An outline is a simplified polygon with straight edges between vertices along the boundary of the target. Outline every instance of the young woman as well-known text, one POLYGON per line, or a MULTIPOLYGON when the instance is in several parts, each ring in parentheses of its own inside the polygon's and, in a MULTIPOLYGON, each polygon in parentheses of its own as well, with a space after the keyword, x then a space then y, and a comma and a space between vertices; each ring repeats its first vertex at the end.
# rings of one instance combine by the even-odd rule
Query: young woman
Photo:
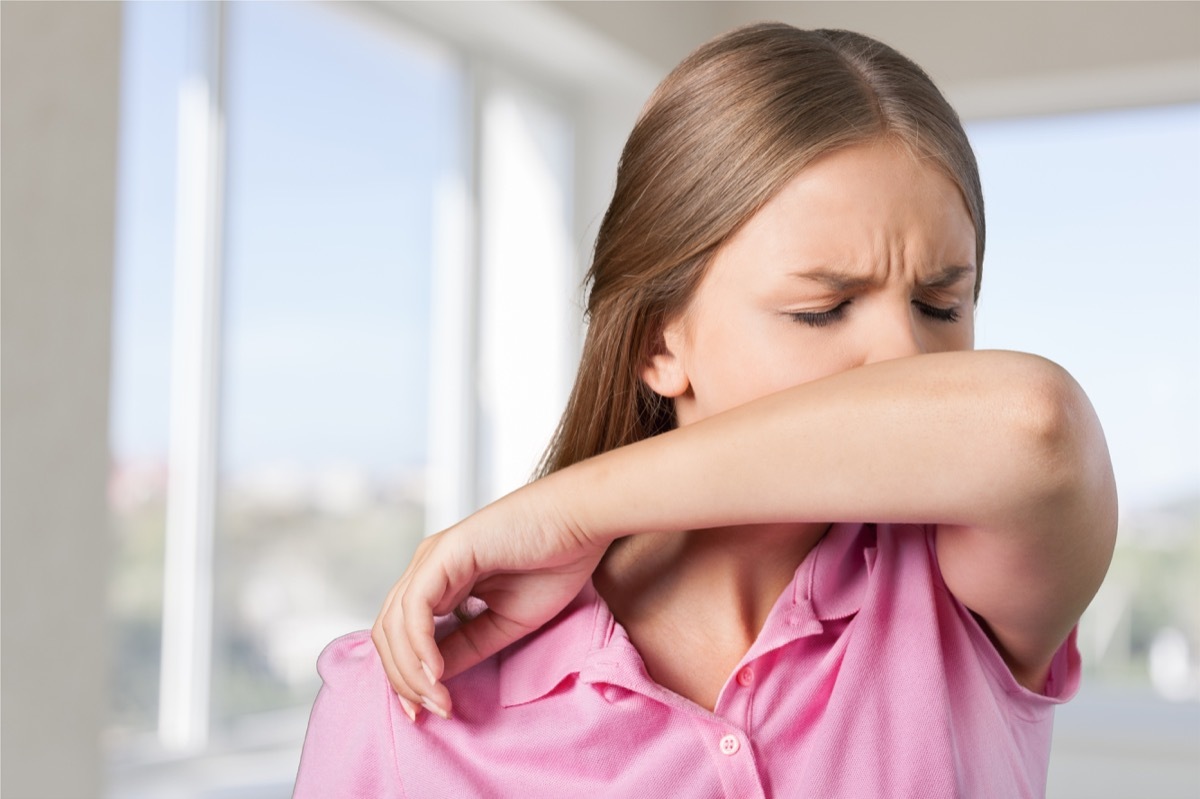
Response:
POLYGON ((734 31, 702 47, 669 75, 644 108, 622 155, 615 194, 598 236, 590 277, 589 328, 576 384, 539 479, 421 544, 372 631, 339 638, 320 658, 324 687, 314 706, 296 796, 611 796, 1032 797, 1044 794, 1053 706, 1074 694, 1080 672, 1072 629, 1106 573, 1115 534, 1115 489, 1101 428, 1083 392, 1060 367, 1030 354, 971 351, 984 245, 983 203, 974 158, 957 117, 921 69, 886 46, 858 34, 765 24, 734 31))

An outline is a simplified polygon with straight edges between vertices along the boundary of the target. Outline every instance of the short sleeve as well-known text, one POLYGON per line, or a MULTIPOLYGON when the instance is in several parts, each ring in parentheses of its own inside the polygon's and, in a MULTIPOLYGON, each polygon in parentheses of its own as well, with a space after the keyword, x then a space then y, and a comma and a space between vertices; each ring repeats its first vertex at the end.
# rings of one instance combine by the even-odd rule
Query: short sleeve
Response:
POLYGON ((402 712, 397 698, 392 692, 368 632, 362 631, 343 636, 329 644, 318 659, 317 668, 323 682, 311 712, 293 795, 294 799, 327 799, 333 797, 381 799, 385 797, 403 797, 395 757, 394 733, 397 714, 402 712))
POLYGON ((1057 703, 1069 701, 1078 691, 1080 683, 1082 667, 1081 658, 1077 644, 1078 624, 1071 629, 1067 638, 1056 652, 1051 664, 1042 696, 1057 703))
POLYGON ((1045 684, 1041 692, 1031 691, 1020 684, 1013 675, 978 618, 954 596, 944 582, 936 554, 936 525, 929 525, 927 529, 927 549, 938 588, 948 597, 967 632, 978 657, 1000 687, 1012 699, 1014 711, 1020 716, 1037 719, 1052 706, 1066 702, 1075 696, 1079 688, 1082 670, 1081 658, 1077 644, 1078 624, 1073 628, 1053 656, 1045 684))

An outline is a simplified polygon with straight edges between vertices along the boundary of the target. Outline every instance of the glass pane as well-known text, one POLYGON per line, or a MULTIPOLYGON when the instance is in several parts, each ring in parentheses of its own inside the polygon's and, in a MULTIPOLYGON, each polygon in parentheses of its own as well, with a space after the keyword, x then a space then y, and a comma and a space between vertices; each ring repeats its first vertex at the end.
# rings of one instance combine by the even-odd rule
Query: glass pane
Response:
POLYGON ((978 346, 1023 349, 1044 354, 1067 367, 1088 390, 1106 427, 1125 511, 1149 510, 1195 495, 1200 481, 1200 421, 1194 411, 1200 404, 1200 240, 1194 235, 1200 212, 1200 107, 1192 106, 974 124, 970 132, 979 158, 988 208, 988 246, 978 318, 978 346))
POLYGON ((979 156, 988 203, 989 241, 979 313, 978 346, 1031 350, 1065 365, 1088 391, 1105 427, 1117 477, 1122 513, 1118 548, 1109 578, 1085 620, 1079 641, 1089 669, 1105 680, 1149 685, 1154 640, 1185 640, 1191 656, 1172 686, 1162 675, 1154 685, 1165 696, 1189 692, 1199 698, 1200 612, 1194 598, 1194 575, 1200 571, 1200 329, 1200 243, 1194 234, 1200 214, 1200 107, 1194 106, 979 124, 970 131, 979 156))
POLYGON ((171 317, 173 278, 177 92, 184 70, 187 30, 186 9, 178 4, 126 3, 124 9, 122 81, 110 433, 111 458, 110 501, 114 539, 110 584, 110 740, 124 746, 132 733, 152 733, 157 721, 161 629, 170 371, 171 317))
POLYGON ((1080 625, 1079 640, 1087 674, 1080 695, 1057 712, 1048 796, 1193 795, 1196 784, 1196 734, 1200 692, 1200 607, 1195 586, 1200 567, 1200 242, 1195 235, 1200 214, 1200 107, 1190 106, 975 124, 970 131, 979 158, 988 207, 988 249, 977 325, 978 347, 1030 350, 1062 363, 1087 390, 1104 425, 1116 472, 1121 509, 1117 547, 1109 574, 1080 625))
POLYGON ((335 636, 369 625, 387 589, 399 574, 423 532, 429 356, 429 301, 436 186, 456 175, 462 89, 455 66, 424 46, 394 37, 333 9, 305 4, 230 4, 227 85, 228 152, 223 420, 217 549, 213 695, 214 723, 248 713, 311 703, 318 684, 313 662, 323 646, 335 636))

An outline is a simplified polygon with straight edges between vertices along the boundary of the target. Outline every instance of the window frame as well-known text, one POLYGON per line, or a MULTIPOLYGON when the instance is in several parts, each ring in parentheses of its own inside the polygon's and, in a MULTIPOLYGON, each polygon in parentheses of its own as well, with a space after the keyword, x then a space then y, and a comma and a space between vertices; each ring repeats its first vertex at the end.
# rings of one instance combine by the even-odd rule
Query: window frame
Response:
MULTIPOLYGON (((192 20, 188 75, 180 94, 177 162, 175 268, 166 539, 158 725, 154 751, 109 753, 115 784, 132 784, 160 769, 175 774, 182 763, 205 761, 245 746, 298 747, 308 708, 259 714, 218 735, 211 725, 211 688, 213 648, 213 553, 217 522, 221 377, 223 230, 225 218, 225 62, 231 17, 222 3, 188 5, 192 20)), ((430 377, 430 472, 427 495, 427 533, 440 529, 492 498, 478 467, 481 449, 479 377, 480 373, 481 241, 486 211, 481 204, 482 117, 489 94, 502 87, 514 87, 558 113, 585 145, 574 142, 567 190, 573 213, 566 232, 577 251, 565 266, 568 286, 579 287, 585 255, 578 250, 607 198, 608 187, 590 183, 580 164, 602 158, 615 164, 617 150, 654 76, 646 72, 631 81, 629 65, 616 58, 610 75, 576 69, 572 80, 548 79, 512 45, 498 47, 463 41, 444 21, 431 22, 409 4, 376 3, 369 5, 320 2, 321 10, 357 19, 403 39, 427 40, 456 59, 464 79, 461 183, 446 200, 450 222, 445 238, 466 243, 435 258, 435 281, 431 325, 431 364, 441 364, 430 377), (589 124, 602 115, 608 125, 603 135, 588 132, 589 124), (580 87, 577 75, 585 73, 592 85, 580 87)), ((567 308, 547 311, 548 334, 567 339, 567 358, 552 365, 565 394, 582 337, 581 319, 567 308)))

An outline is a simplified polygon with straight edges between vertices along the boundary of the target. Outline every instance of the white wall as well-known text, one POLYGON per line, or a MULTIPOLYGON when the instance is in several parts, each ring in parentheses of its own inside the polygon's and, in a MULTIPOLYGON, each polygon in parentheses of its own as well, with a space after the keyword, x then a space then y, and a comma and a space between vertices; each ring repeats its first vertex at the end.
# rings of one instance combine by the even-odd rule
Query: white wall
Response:
POLYGON ((774 2, 770 0, 715 0, 711 2, 662 2, 615 3, 604 0, 552 0, 553 9, 586 25, 653 64, 661 75, 701 42, 736 26, 774 19, 804 28, 846 28, 877 37, 913 59, 926 69, 965 120, 1200 101, 1200 3, 1129 1, 1012 3, 873 0, 864 2, 774 2))
MULTIPOLYGON (((1061 2, 1015 3, 994 1, 962 3, 927 2, 787 3, 798 24, 810 27, 843 27, 875 35, 905 53, 927 70, 964 118, 973 118, 1070 112, 1194 100, 1200 97, 1200 5, 1194 3, 1156 2, 1061 2)), ((774 4, 755 1, 744 4, 747 14, 769 14, 774 4)))
POLYGON ((3 3, 0 27, 2 118, 2 318, 3 461, 2 466, 2 724, 2 795, 21 799, 93 797, 101 794, 103 766, 97 746, 106 709, 105 614, 107 531, 107 421, 121 14, 120 3, 3 3))

